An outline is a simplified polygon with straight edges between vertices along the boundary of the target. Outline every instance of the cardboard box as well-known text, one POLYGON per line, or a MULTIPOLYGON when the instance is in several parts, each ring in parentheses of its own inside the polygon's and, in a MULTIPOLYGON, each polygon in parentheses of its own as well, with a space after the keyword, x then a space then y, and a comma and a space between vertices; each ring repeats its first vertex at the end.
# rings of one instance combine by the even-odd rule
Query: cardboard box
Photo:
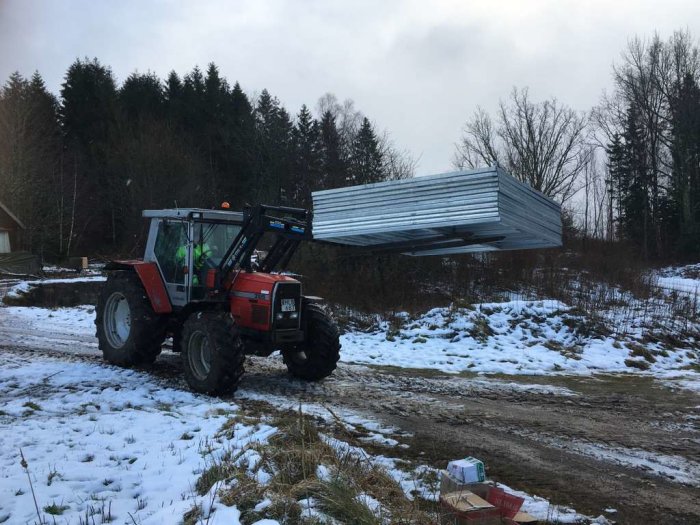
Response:
MULTIPOLYGON (((505 523, 521 525, 537 525, 538 520, 529 514, 518 510, 523 502, 522 498, 509 494, 498 488, 494 482, 489 481, 474 483, 462 483, 452 476, 445 469, 441 473, 440 494, 449 496, 462 494, 464 495, 473 494, 488 502, 498 510, 498 515, 502 521, 498 522, 493 521, 493 514, 487 518, 495 523, 505 523)), ((478 522, 464 518, 459 521, 459 516, 454 516, 454 523, 468 523, 474 525, 478 522)), ((448 498, 443 506, 446 510, 450 502, 448 498)))
POLYGON ((501 514, 500 510, 482 498, 473 493, 466 491, 453 493, 443 494, 440 497, 441 506, 448 518, 451 518, 456 525, 502 525, 501 514))
POLYGON ((465 483, 461 482, 449 474, 446 470, 442 470, 441 474, 440 493, 443 494, 468 491, 473 493, 486 500, 490 486, 495 486, 495 482, 488 481, 473 483, 465 483))
POLYGON ((538 519, 531 515, 523 511, 519 511, 512 519, 516 524, 521 525, 538 525, 538 519))
POLYGON ((454 478, 463 483, 481 482, 485 481, 485 470, 483 462, 473 457, 467 457, 463 459, 450 461, 447 466, 447 470, 454 478))

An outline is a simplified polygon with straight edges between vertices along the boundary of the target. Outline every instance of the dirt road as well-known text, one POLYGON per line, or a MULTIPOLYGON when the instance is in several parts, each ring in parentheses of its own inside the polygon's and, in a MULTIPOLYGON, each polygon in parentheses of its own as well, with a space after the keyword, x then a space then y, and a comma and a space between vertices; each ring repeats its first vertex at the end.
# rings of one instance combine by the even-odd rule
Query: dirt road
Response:
POLYGON ((440 467, 457 456, 472 455, 483 459, 488 466, 488 475, 515 488, 545 497, 556 503, 571 505, 579 511, 596 517, 607 508, 617 509, 616 513, 607 515, 622 523, 700 523, 700 441, 697 427, 699 396, 685 391, 671 391, 651 380, 635 378, 575 379, 550 380, 551 389, 541 384, 547 378, 537 378, 538 386, 506 379, 492 380, 443 376, 413 377, 410 371, 386 371, 346 365, 341 367, 333 378, 319 385, 305 385, 287 379, 279 365, 259 360, 251 367, 242 385, 243 389, 344 406, 362 411, 414 434, 410 447, 402 452, 440 467))
MULTIPOLYGON (((250 359, 237 399, 245 399, 260 394, 280 396, 293 401, 321 402, 332 406, 349 408, 413 434, 400 439, 410 447, 392 449, 390 454, 413 458, 440 468, 450 459, 471 454, 485 460, 488 476, 518 489, 547 498, 553 503, 572 506, 580 512, 595 516, 602 514, 623 524, 699 524, 700 516, 700 396, 687 390, 672 390, 654 379, 634 377, 570 378, 561 377, 503 378, 458 377, 433 373, 342 364, 333 377, 314 385, 289 379, 280 359, 250 359), (604 513, 605 509, 616 509, 615 513, 604 513)), ((28 352, 68 359, 100 361, 94 339, 84 335, 39 331, 5 323, 0 314, 0 361, 4 352, 28 352)), ((165 351, 150 373, 185 389, 180 374, 179 356, 165 351)))

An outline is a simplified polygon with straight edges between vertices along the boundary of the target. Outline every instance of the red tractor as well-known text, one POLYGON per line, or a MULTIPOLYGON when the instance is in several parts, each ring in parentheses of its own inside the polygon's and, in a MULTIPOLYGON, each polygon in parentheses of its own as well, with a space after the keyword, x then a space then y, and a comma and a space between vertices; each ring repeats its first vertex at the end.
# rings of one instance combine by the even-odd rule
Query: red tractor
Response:
POLYGON ((291 375, 314 382, 330 375, 336 367, 340 349, 338 329, 316 298, 303 296, 301 282, 282 273, 300 242, 311 239, 311 215, 307 210, 287 207, 257 206, 242 213, 221 210, 183 209, 143 211, 144 217, 150 218, 150 228, 143 260, 119 260, 107 264, 108 278, 96 307, 97 338, 105 359, 112 364, 127 367, 152 363, 160 353, 162 344, 169 334, 173 339, 173 350, 181 353, 186 380, 193 390, 214 395, 233 393, 244 371, 245 354, 267 356, 279 349, 291 375), (265 238, 270 247, 262 255, 256 250, 265 238))

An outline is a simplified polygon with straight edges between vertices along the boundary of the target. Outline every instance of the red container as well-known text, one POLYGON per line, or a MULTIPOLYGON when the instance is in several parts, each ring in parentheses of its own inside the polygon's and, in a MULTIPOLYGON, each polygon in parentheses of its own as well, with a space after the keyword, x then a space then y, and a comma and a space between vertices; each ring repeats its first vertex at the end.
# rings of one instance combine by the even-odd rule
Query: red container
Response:
POLYGON ((490 487, 486 499, 490 503, 500 510, 501 516, 508 518, 513 518, 518 512, 524 502, 523 498, 510 494, 499 488, 495 487, 490 487))

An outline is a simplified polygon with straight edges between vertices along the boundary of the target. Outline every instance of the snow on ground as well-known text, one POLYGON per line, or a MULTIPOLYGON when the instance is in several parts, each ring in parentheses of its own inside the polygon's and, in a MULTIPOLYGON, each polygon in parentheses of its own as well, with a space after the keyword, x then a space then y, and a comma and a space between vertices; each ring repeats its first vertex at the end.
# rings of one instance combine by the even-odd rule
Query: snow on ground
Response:
POLYGON ((2 309, 3 318, 13 319, 14 321, 38 328, 50 329, 52 331, 60 331, 68 333, 84 334, 95 333, 95 307, 91 305, 82 305, 75 307, 52 308, 30 307, 10 307, 2 309))
MULTIPOLYGON (((584 332, 589 329, 589 321, 558 301, 512 301, 477 305, 472 309, 436 308, 415 319, 410 319, 407 314, 399 317, 400 328, 385 321, 380 322, 375 330, 368 332, 350 331, 341 336, 341 360, 352 363, 438 370, 449 373, 470 372, 483 374, 532 375, 565 374, 636 373, 652 375, 661 379, 670 387, 687 388, 700 391, 700 374, 690 369, 700 361, 698 346, 680 349, 667 348, 658 343, 639 344, 630 339, 584 332), (629 363, 649 369, 640 370, 629 363)), ((96 346, 93 306, 84 305, 70 308, 6 307, 0 308, 0 330, 8 326, 6 337, 19 343, 43 347, 58 345, 70 352, 92 350, 96 346), (80 345, 71 344, 75 339, 80 345)), ((544 388, 534 384, 522 388, 544 388)))
MULTIPOLYGON (((509 493, 524 499, 521 510, 526 512, 545 523, 580 524, 583 520, 583 516, 570 507, 553 505, 547 499, 537 496, 533 496, 521 491, 515 490, 501 483, 496 483, 498 487, 509 493)), ((601 516, 590 521, 593 523, 606 524, 610 522, 601 516)), ((589 518, 584 521, 591 520, 589 518)))
POLYGON ((25 347, 69 354, 98 354, 97 341, 95 335, 94 314, 94 306, 85 305, 75 307, 54 309, 34 307, 0 307, 0 326, 1 342, 12 346, 25 347))
POLYGON ((656 475, 684 484, 700 487, 700 463, 688 460, 683 457, 649 452, 644 450, 618 447, 589 443, 579 443, 574 441, 565 443, 566 450, 574 450, 578 453, 606 461, 616 463, 654 473, 656 475))
POLYGON ((65 277, 67 275, 73 275, 77 274, 83 277, 86 276, 96 276, 101 275, 105 265, 104 263, 98 263, 94 262, 89 264, 87 269, 83 269, 77 270, 75 267, 69 268, 56 265, 44 265, 42 268, 43 275, 48 277, 53 276, 65 277))
POLYGON ((700 310, 700 263, 681 266, 673 266, 660 269, 652 273, 652 279, 656 286, 668 294, 674 294, 689 301, 694 306, 696 311, 700 310))
MULTIPOLYGON (((229 416, 237 410, 236 405, 164 387, 143 373, 104 366, 39 358, 28 359, 4 354, 0 371, 1 424, 0 429, 0 523, 33 523, 38 520, 32 496, 32 486, 43 519, 51 520, 47 510, 61 509, 60 523, 77 523, 87 515, 96 514, 98 522, 109 515, 118 523, 152 523, 177 523, 188 509, 201 499, 193 494, 193 483, 210 456, 218 453, 224 446, 216 433, 229 416), (28 464, 26 472, 20 464, 20 450, 28 464)), ((228 447, 241 449, 251 442, 263 442, 276 430, 263 423, 241 427, 236 433, 236 441, 225 443, 228 447)), ((218 518, 228 517, 230 525, 238 522, 235 514, 225 508, 218 518)))
MULTIPOLYGON (((649 369, 648 373, 663 375, 671 371, 687 368, 697 362, 696 348, 672 350, 650 342, 644 345, 646 357, 635 344, 596 331, 589 320, 558 301, 513 301, 476 305, 471 309, 436 308, 413 320, 405 313, 392 323, 382 321, 376 330, 369 332, 352 331, 343 335, 341 359, 348 362, 415 368, 425 368, 451 372, 498 373, 512 375, 524 374, 533 375, 559 373, 576 374, 609 373, 639 371, 630 367, 630 361, 649 369)), ((697 375, 688 372, 689 378, 697 375)))
POLYGON ((698 280, 700 279, 700 262, 695 264, 691 264, 678 266, 671 266, 662 268, 657 271, 657 274, 662 277, 677 277, 698 280))
POLYGON ((693 279, 688 279, 677 277, 659 277, 657 280, 657 285, 662 288, 679 292, 691 298, 696 298, 700 296, 700 281, 693 279))
MULTIPOLYGON (((186 512, 196 505, 201 506, 209 524, 238 525, 240 514, 236 508, 223 505, 216 495, 218 484, 202 497, 194 493, 195 482, 204 469, 216 463, 225 454, 238 458, 237 464, 264 485, 271 475, 258 467, 261 457, 250 445, 264 444, 278 431, 262 417, 257 424, 237 422, 230 433, 219 432, 224 424, 239 411, 236 404, 166 387, 145 373, 108 366, 38 357, 19 356, 3 353, 0 367, 0 519, 0 523, 39 523, 32 489, 43 521, 52 522, 51 512, 60 512, 57 522, 76 525, 93 516, 96 522, 134 523, 142 525, 179 523, 186 512), (26 470, 21 463, 21 454, 27 462, 26 470)), ((407 471, 404 461, 383 455, 371 456, 362 449, 325 435, 327 442, 341 452, 348 452, 385 469, 402 486, 409 497, 420 495, 427 499, 437 499, 436 485, 422 481, 435 478, 436 470, 425 465, 407 471)), ((350 428, 358 424, 384 438, 397 429, 386 428, 351 411, 331 411, 319 405, 304 404, 303 412, 336 418, 350 428)), ((575 516, 580 523, 585 517, 568 508, 559 508, 540 498, 518 493, 526 499, 525 509, 542 518, 556 508, 557 516, 575 516)), ((258 395, 282 409, 288 407, 289 399, 258 395)), ((314 501, 308 500, 301 506, 313 514, 314 501)), ((384 439, 383 443, 390 452, 395 443, 384 439)), ((273 519, 257 523, 278 524, 273 519)), ((264 499, 257 505, 262 509, 266 503, 264 499)))
POLYGON ((596 443, 588 441, 581 441, 574 438, 563 441, 562 440, 526 430, 520 430, 515 432, 546 444, 550 447, 575 452, 581 455, 651 473, 674 482, 700 488, 700 463, 680 456, 647 451, 642 449, 622 447, 606 443, 596 443))
POLYGON ((106 281, 106 277, 98 275, 94 275, 90 276, 86 276, 71 278, 40 279, 38 280, 24 280, 20 281, 8 290, 6 295, 11 298, 17 298, 29 292, 32 287, 45 285, 48 284, 67 283, 102 282, 106 281))

